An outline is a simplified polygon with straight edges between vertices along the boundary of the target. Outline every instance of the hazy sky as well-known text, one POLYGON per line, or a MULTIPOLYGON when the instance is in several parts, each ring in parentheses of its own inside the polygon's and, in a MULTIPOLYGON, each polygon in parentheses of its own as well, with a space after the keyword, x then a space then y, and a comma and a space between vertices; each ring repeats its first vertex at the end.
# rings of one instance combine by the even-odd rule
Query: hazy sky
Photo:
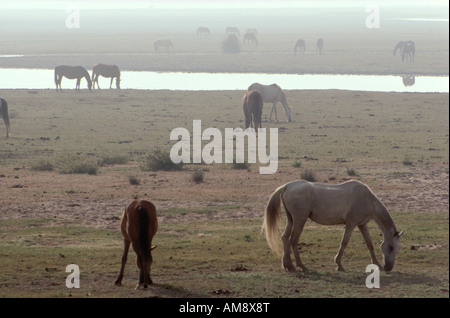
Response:
POLYGON ((200 0, 193 1, 191 0, 149 0, 93 0, 89 1, 85 0, 44 0, 40 1, 30 0, 0 0, 0 10, 9 9, 64 9, 70 5, 75 5, 82 9, 147 9, 156 8, 160 9, 169 8, 187 9, 224 8, 247 8, 251 7, 260 8, 310 7, 365 6, 369 4, 377 4, 385 6, 392 5, 403 5, 411 7, 417 5, 422 5, 429 6, 436 5, 449 7, 447 0, 379 0, 370 1, 356 0, 333 1, 327 0, 285 0, 281 1, 267 0, 200 0))

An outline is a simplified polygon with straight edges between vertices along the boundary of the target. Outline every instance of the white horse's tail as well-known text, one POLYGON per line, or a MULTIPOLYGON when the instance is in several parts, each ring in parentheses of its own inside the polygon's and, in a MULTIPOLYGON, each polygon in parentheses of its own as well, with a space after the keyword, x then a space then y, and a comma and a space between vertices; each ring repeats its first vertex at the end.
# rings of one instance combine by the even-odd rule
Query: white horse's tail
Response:
POLYGON ((278 223, 281 217, 281 203, 282 199, 281 196, 286 189, 286 184, 276 189, 271 196, 267 204, 265 212, 265 216, 263 224, 263 230, 265 231, 266 239, 270 248, 278 255, 280 255, 281 248, 280 239, 279 241, 278 223))

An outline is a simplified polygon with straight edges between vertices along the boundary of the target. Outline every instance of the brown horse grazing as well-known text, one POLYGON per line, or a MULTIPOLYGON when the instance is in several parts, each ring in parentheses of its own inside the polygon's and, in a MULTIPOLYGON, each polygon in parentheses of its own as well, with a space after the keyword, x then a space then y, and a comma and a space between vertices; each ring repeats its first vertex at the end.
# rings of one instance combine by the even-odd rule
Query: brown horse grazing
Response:
POLYGON ((124 211, 121 218, 121 231, 124 237, 124 249, 122 259, 122 263, 119 275, 114 285, 121 285, 130 244, 130 242, 137 256, 137 265, 140 271, 139 281, 136 287, 137 290, 140 286, 147 288, 149 284, 153 284, 150 276, 150 272, 152 261, 151 251, 157 247, 152 245, 152 240, 157 230, 158 224, 155 207, 151 202, 135 198, 135 199, 124 211))
POLYGON ((298 242, 305 224, 308 218, 319 224, 326 225, 332 225, 345 224, 345 230, 338 253, 335 258, 338 270, 344 271, 341 262, 344 250, 348 243, 353 230, 358 227, 362 234, 371 255, 372 263, 380 267, 375 255, 373 246, 368 229, 368 222, 373 219, 377 224, 383 233, 384 241, 381 246, 381 250, 384 256, 384 270, 389 271, 393 269, 396 257, 400 244, 400 236, 404 233, 398 231, 387 209, 369 188, 361 182, 352 180, 341 184, 332 185, 309 182, 305 180, 301 180, 288 183, 276 189, 271 196, 267 204, 263 226, 268 244, 275 252, 279 253, 278 230, 277 225, 281 215, 281 204, 284 208, 288 219, 285 231, 282 237, 283 249, 282 265, 286 270, 295 271, 290 255, 292 250, 295 257, 296 265, 304 271, 308 271, 301 260, 298 249, 298 242))
POLYGON ((76 90, 80 90, 80 83, 83 76, 86 80, 88 85, 89 90, 91 90, 92 84, 91 78, 90 78, 89 74, 85 68, 81 66, 75 66, 62 65, 55 67, 54 78, 56 86, 56 90, 60 89, 62 92, 61 84, 62 78, 65 77, 71 79, 77 79, 76 86, 76 90))
POLYGON ((253 128, 252 121, 252 117, 253 119, 255 131, 258 131, 258 128, 262 128, 261 121, 262 112, 263 104, 263 98, 260 92, 256 90, 250 90, 244 95, 242 100, 243 102, 243 107, 245 119, 245 130, 251 125, 253 128))
POLYGON ((8 138, 11 131, 9 119, 8 110, 8 106, 6 100, 0 97, 0 117, 2 117, 4 122, 6 126, 6 138, 8 138))
POLYGON ((110 86, 110 90, 111 89, 114 78, 116 79, 116 88, 120 90, 120 72, 119 68, 115 65, 99 64, 97 64, 93 66, 92 76, 93 88, 94 89, 95 89, 95 85, 97 82, 97 88, 100 89, 98 82, 98 79, 100 75, 107 78, 111 78, 110 86))

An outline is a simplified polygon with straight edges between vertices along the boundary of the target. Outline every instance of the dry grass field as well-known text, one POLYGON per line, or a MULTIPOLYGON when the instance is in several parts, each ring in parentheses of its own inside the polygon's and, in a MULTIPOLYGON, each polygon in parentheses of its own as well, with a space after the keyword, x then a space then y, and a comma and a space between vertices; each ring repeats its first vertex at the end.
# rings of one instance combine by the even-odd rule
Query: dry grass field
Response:
MULTIPOLYGON (((212 126, 219 129, 243 127, 242 98, 245 88, 239 91, 105 90, 88 91, 22 90, 0 90, 0 95, 8 101, 12 132, 9 139, 4 138, 4 125, 0 122, 0 297, 122 297, 219 298, 380 297, 449 298, 448 254, 449 164, 449 93, 394 93, 330 90, 287 90, 286 94, 293 113, 292 123, 286 123, 279 105, 279 123, 269 122, 270 104, 263 105, 263 128, 278 128, 279 162, 277 173, 261 176, 258 162, 240 171, 231 164, 186 164, 180 171, 148 171, 141 169, 147 157, 158 149, 169 150, 176 143, 168 138, 173 128, 182 127, 192 132, 193 120, 202 120, 202 130, 212 126), (298 244, 305 264, 313 270, 309 273, 286 273, 281 267, 279 258, 270 251, 260 231, 266 203, 272 192, 286 182, 302 178, 306 173, 313 174, 317 182, 336 184, 353 178, 366 183, 388 208, 398 229, 405 231, 393 273, 381 273, 380 289, 368 289, 365 284, 370 257, 359 232, 355 231, 342 261, 347 273, 336 272, 333 261, 343 232, 343 226, 323 226, 308 222, 298 244), (112 285, 119 272, 123 242, 119 229, 121 211, 134 196, 150 200, 156 205, 160 226, 154 240, 153 285, 147 290, 133 291, 138 275, 131 250, 122 287, 112 285), (68 289, 65 283, 69 263, 80 266, 80 289, 68 289), (89 166, 81 173, 69 173, 75 165, 89 166), (202 177, 201 183, 192 179, 199 170, 202 177)), ((23 55, 16 57, 0 57, 0 67, 51 68, 59 64, 85 65, 89 70, 97 62, 116 64, 124 70, 231 72, 448 75, 448 28, 436 22, 421 24, 403 23, 387 19, 394 16, 386 11, 381 29, 369 30, 363 26, 365 15, 351 10, 347 21, 328 8, 325 15, 329 21, 328 27, 314 23, 316 15, 291 11, 279 24, 261 15, 243 23, 239 15, 229 22, 219 20, 191 21, 185 26, 167 27, 160 19, 145 21, 145 13, 139 14, 122 30, 112 21, 116 15, 104 15, 100 23, 82 10, 82 27, 78 30, 50 27, 56 22, 49 17, 49 26, 37 23, 34 30, 28 25, 44 18, 30 11, 24 14, 24 24, 1 39, 0 55, 23 55), (225 28, 231 22, 242 28, 258 27, 259 47, 243 46, 240 54, 224 54, 219 51, 225 28), (399 57, 392 57, 392 48, 400 39, 415 39, 417 51, 415 63, 402 63, 399 57), (175 45, 175 54, 153 54, 153 40, 159 37, 170 37, 175 45), (196 37, 195 30, 201 22, 210 22, 212 34, 209 39, 196 37), (303 36, 307 43, 307 53, 293 55, 294 40, 303 36), (318 36, 325 39, 325 55, 315 55, 314 46, 318 36), (298 19, 293 30, 288 25, 298 16, 306 19, 298 19)), ((370 230, 378 256, 381 233, 375 223, 371 221, 370 230)), ((9 23, 8 16, 0 12, 0 25, 9 23)))

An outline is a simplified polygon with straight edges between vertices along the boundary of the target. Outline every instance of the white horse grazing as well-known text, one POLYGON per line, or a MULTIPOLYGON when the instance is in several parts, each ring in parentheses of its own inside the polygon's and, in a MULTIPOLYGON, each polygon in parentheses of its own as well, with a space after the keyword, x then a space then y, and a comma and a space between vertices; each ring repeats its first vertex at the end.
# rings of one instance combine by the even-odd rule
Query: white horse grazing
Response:
POLYGON ((263 101, 266 103, 269 102, 273 103, 269 119, 271 122, 272 118, 272 113, 275 112, 275 121, 278 121, 277 118, 276 106, 278 102, 281 102, 285 111, 286 116, 289 122, 291 122, 291 110, 286 100, 286 96, 284 92, 281 87, 276 84, 267 85, 263 85, 259 83, 254 83, 249 86, 247 91, 256 90, 260 92, 263 97, 263 101))
POLYGON ((375 256, 374 249, 368 230, 368 222, 372 219, 376 222, 383 233, 384 239, 381 249, 384 256, 384 270, 389 271, 393 269, 400 242, 400 237, 404 231, 398 232, 394 223, 386 208, 367 186, 360 182, 352 180, 338 185, 329 185, 309 182, 304 180, 299 180, 288 183, 276 189, 269 199, 266 209, 263 227, 265 231, 267 241, 272 250, 279 254, 278 225, 282 202, 287 216, 287 223, 285 231, 282 237, 283 251, 282 264, 286 270, 295 271, 290 254, 292 249, 297 264, 304 271, 308 271, 300 259, 298 248, 299 237, 308 218, 322 225, 332 225, 345 224, 345 230, 339 251, 335 258, 335 262, 338 266, 337 270, 344 271, 341 262, 344 250, 348 243, 352 232, 357 225, 361 232, 371 255, 372 263, 377 265, 381 268, 375 256))

